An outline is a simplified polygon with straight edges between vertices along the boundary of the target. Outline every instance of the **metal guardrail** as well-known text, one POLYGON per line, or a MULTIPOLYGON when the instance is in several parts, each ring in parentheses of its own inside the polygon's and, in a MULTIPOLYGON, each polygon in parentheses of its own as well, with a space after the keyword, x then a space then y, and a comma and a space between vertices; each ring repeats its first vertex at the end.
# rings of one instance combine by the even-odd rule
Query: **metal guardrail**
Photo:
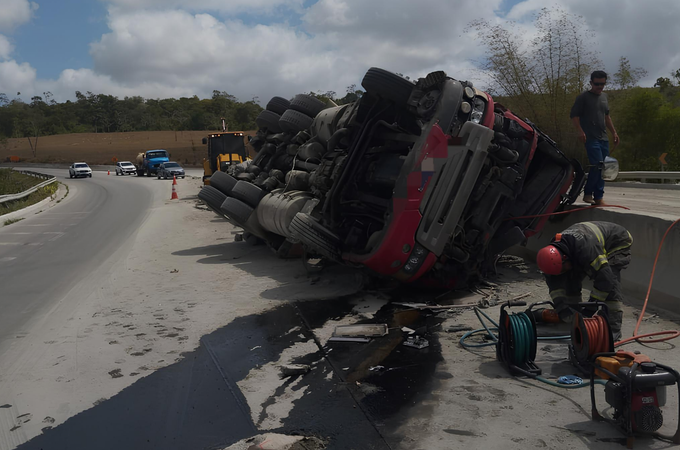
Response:
POLYGON ((647 179, 660 180, 680 180, 680 172, 676 171, 628 171, 619 173, 616 180, 631 179, 639 179, 644 183, 647 179))
POLYGON ((41 188, 51 184, 57 181, 56 177, 52 175, 49 175, 31 171, 19 170, 14 169, 18 172, 27 175, 42 179, 46 179, 47 180, 29 189, 17 194, 0 195, 0 205, 6 202, 19 200, 27 196, 41 188))

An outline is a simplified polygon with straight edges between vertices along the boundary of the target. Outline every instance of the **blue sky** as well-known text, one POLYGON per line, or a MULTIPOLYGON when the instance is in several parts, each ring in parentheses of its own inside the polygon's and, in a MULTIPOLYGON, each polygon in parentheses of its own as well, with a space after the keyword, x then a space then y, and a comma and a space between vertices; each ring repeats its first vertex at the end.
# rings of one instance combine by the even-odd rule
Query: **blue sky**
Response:
POLYGON ((92 68, 92 60, 89 54, 89 43, 99 39, 108 29, 106 21, 106 8, 102 2, 89 0, 51 0, 49 1, 39 1, 39 7, 31 22, 20 27, 13 33, 12 37, 15 48, 14 58, 19 62, 28 62, 35 68, 41 78, 57 78, 62 70, 75 67, 82 68, 92 68))

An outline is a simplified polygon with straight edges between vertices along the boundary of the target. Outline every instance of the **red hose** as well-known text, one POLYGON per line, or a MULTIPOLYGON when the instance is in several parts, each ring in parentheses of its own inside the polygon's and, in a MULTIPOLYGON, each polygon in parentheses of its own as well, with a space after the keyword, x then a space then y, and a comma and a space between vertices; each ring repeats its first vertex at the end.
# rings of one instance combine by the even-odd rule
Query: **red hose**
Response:
POLYGON ((663 244, 668 234, 676 224, 680 223, 680 219, 679 219, 672 223, 665 233, 658 248, 653 267, 645 300, 636 325, 633 336, 631 337, 615 343, 615 346, 620 346, 633 341, 637 341, 643 343, 647 343, 660 342, 670 340, 680 336, 680 331, 676 330, 669 330, 639 335, 638 333, 649 299, 658 260, 663 244), (662 338, 650 339, 643 339, 654 336, 667 336, 662 338))

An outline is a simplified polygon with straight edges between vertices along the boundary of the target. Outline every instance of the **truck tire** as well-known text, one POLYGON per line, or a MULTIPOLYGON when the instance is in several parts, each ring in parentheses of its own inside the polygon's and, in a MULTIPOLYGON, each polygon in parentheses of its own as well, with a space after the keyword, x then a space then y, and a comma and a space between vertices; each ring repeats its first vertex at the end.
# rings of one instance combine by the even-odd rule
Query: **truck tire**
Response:
POLYGON ((280 115, 282 115, 286 110, 290 108, 290 102, 286 99, 281 97, 275 96, 270 100, 266 106, 266 110, 268 110, 280 115))
POLYGON ((261 128, 265 128, 269 131, 274 133, 278 133, 283 132, 279 124, 280 115, 268 110, 263 110, 256 119, 256 124, 261 128))
POLYGON ((279 125, 283 130, 297 133, 298 131, 308 130, 311 126, 313 122, 313 118, 300 112, 290 109, 282 115, 279 121, 279 125))
POLYGON ((221 213, 225 215, 235 222, 241 225, 246 223, 248 219, 253 212, 254 208, 241 201, 231 197, 227 197, 220 207, 221 213))
POLYGON ((322 101, 312 96, 304 94, 297 94, 294 98, 290 103, 290 109, 300 112, 312 118, 316 117, 319 112, 327 108, 326 104, 322 101))
POLYGON ((239 173, 236 177, 237 180, 242 181, 253 181, 256 177, 254 174, 250 173, 239 173))
POLYGON ((137 172, 137 176, 144 176, 144 170, 142 169, 138 169, 137 172))
POLYGON ((210 186, 212 186, 218 190, 225 195, 229 195, 237 181, 235 178, 222 171, 217 172, 213 173, 209 180, 210 180, 210 186))
POLYGON ((289 229, 291 234, 294 239, 298 239, 304 246, 311 249, 315 252, 332 260, 336 261, 340 261, 340 254, 339 247, 340 239, 320 224, 312 217, 308 214, 304 213, 297 213, 291 222, 289 229))
POLYGON ((373 67, 367 71, 362 81, 362 85, 366 90, 366 92, 376 95, 384 99, 391 100, 397 105, 401 106, 406 104, 415 86, 413 83, 391 72, 378 68, 373 67))
POLYGON ((147 177, 151 177, 152 175, 151 171, 148 168, 146 171, 146 175, 147 177))
POLYGON ((267 192, 251 183, 244 181, 238 181, 229 196, 239 200, 252 207, 256 207, 267 192))
POLYGON ((221 215, 220 207, 225 200, 226 200, 227 196, 218 190, 211 186, 203 186, 198 194, 198 198, 202 200, 207 206, 218 214, 221 215))

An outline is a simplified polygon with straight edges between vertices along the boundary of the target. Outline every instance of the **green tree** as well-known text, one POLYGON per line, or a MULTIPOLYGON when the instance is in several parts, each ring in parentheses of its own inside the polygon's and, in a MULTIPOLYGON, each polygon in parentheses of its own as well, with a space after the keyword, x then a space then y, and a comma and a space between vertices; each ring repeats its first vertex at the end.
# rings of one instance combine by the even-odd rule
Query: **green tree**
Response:
POLYGON ((622 56, 619 60, 618 70, 613 74, 612 79, 614 86, 620 89, 629 89, 638 85, 639 80, 647 75, 647 71, 641 67, 631 68, 631 64, 627 58, 622 56))
POLYGON ((583 155, 583 150, 573 137, 573 130, 569 118, 569 111, 576 96, 584 89, 590 73, 601 64, 597 53, 585 44, 593 34, 588 30, 582 17, 570 14, 559 8, 543 8, 534 19, 537 32, 532 40, 518 30, 517 24, 511 22, 507 25, 495 24, 485 20, 475 21, 471 25, 479 40, 486 49, 485 57, 479 66, 491 79, 489 90, 500 94, 512 109, 521 116, 528 117, 560 144, 563 150, 572 156, 583 155))

